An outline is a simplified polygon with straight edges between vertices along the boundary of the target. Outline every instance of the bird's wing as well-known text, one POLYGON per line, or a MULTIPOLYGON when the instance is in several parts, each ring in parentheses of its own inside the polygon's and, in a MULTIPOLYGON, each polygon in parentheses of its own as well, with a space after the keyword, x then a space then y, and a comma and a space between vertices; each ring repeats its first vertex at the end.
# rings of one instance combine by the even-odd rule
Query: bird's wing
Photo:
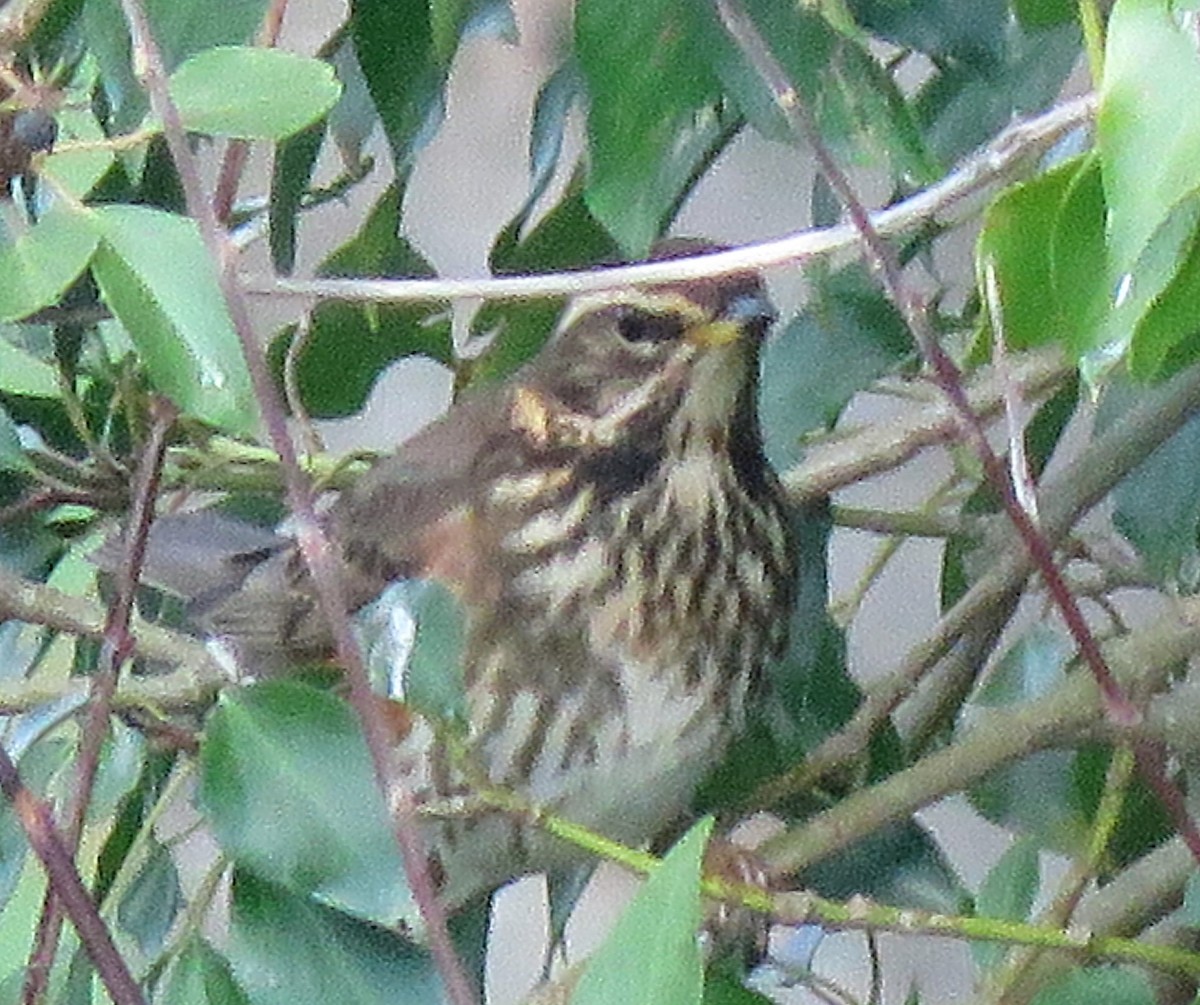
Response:
MULTIPOLYGON (((503 388, 483 392, 457 405, 381 461, 340 497, 327 516, 328 526, 341 552, 347 605, 352 611, 375 599, 391 582, 405 578, 441 578, 455 584, 477 566, 472 500, 485 471, 502 452, 508 424, 503 419, 503 388)), ((227 555, 223 565, 231 577, 221 596, 210 590, 207 607, 198 619, 207 630, 231 641, 245 664, 260 670, 283 660, 312 659, 328 655, 333 644, 294 540, 278 538, 276 547, 227 555)))

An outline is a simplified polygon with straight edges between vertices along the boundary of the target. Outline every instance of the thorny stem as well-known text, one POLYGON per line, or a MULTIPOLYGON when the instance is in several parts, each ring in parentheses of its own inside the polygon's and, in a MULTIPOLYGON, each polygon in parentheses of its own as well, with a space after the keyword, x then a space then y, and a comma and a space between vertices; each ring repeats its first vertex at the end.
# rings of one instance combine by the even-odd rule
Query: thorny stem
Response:
MULTIPOLYGON (((988 481, 1000 497, 1005 511, 1024 543, 1082 656, 1104 695, 1106 713, 1115 724, 1131 727, 1140 722, 1140 713, 1113 676, 1088 625, 1055 560, 1050 543, 1018 499, 1005 467, 992 449, 983 426, 967 399, 961 372, 939 343, 923 299, 906 284, 898 258, 877 230, 857 192, 824 143, 804 101, 737 0, 714 0, 725 29, 770 90, 796 136, 807 141, 828 183, 840 199, 861 239, 865 256, 878 274, 887 294, 902 315, 936 381, 959 415, 962 429, 981 462, 988 481)), ((1165 775, 1160 751, 1145 743, 1134 744, 1140 771, 1164 804, 1196 859, 1200 863, 1200 831, 1186 810, 1181 794, 1165 775)))
POLYGON ((241 346, 267 432, 281 462, 289 508, 297 525, 296 540, 335 643, 337 658, 346 675, 351 703, 359 716, 379 786, 392 810, 394 830, 412 895, 427 929, 430 951, 452 1005, 474 1005, 477 996, 454 949, 425 854, 412 798, 390 767, 390 745, 388 729, 371 686, 347 614, 348 607, 336 555, 316 515, 310 485, 301 470, 265 354, 251 322, 242 288, 232 267, 234 254, 204 190, 178 111, 170 97, 166 73, 141 0, 121 0, 132 39, 135 66, 160 122, 184 191, 189 214, 195 221, 216 270, 219 285, 241 346))

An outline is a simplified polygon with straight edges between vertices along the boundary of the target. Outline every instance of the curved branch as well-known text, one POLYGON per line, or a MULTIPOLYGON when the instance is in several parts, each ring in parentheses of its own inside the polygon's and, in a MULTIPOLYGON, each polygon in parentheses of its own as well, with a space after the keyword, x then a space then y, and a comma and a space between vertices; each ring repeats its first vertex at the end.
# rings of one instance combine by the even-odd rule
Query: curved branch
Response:
MULTIPOLYGON (((451 301, 470 299, 507 300, 566 296, 631 286, 693 280, 790 264, 859 246, 861 239, 858 229, 848 223, 832 227, 808 230, 782 238, 704 256, 610 268, 502 278, 385 280, 345 279, 301 280, 245 277, 243 285, 247 292, 262 295, 306 296, 321 299, 380 302, 451 301)), ((1067 134, 1089 122, 1095 111, 1096 97, 1089 95, 1061 104, 1036 117, 1014 123, 938 183, 871 216, 874 227, 882 236, 896 235, 925 224, 972 195, 1009 176, 1027 161, 1050 148, 1067 134)))

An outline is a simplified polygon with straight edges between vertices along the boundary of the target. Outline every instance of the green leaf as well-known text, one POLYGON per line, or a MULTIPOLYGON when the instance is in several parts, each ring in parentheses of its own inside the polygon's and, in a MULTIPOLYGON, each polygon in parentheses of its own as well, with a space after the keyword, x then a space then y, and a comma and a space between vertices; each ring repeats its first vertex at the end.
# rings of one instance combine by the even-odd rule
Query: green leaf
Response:
POLYGON ((0 274, 5 278, 0 287, 0 321, 18 320, 56 302, 85 269, 99 241, 95 226, 87 214, 72 208, 60 200, 56 200, 38 222, 0 251, 0 274))
POLYGON ((907 820, 883 826, 865 838, 837 852, 825 860, 805 869, 798 878, 803 887, 816 890, 824 896, 843 900, 858 895, 897 905, 950 914, 962 912, 968 900, 967 893, 938 843, 916 821, 907 820))
POLYGON ((972 705, 991 708, 1009 706, 1024 702, 1033 701, 1050 693, 1064 682, 1068 663, 1074 654, 1074 647, 1060 632, 1045 624, 1038 624, 1030 628, 1008 649, 996 667, 990 671, 972 699, 972 705))
POLYGON ((1192 102, 1179 102, 1179 96, 1200 90, 1200 59, 1194 39, 1161 0, 1118 0, 1110 17, 1097 126, 1097 139, 1109 212, 1108 231, 1112 277, 1128 274, 1169 212, 1200 186, 1200 109, 1192 102))
MULTIPOLYGON (((976 911, 979 916, 1009 921, 1024 921, 1028 919, 1030 910, 1037 892, 1040 875, 1039 849, 1035 840, 1019 839, 1004 853, 985 878, 976 900, 976 911)), ((985 971, 995 968, 1004 961, 1009 947, 1002 943, 976 942, 971 945, 972 954, 978 967, 985 971)))
POLYGON ((295 261, 297 220, 302 203, 308 191, 319 153, 322 148, 328 127, 328 120, 322 120, 287 140, 276 149, 273 165, 269 212, 269 240, 273 265, 279 274, 290 275, 295 261))
POLYGON ((984 0, 968 5, 952 0, 851 0, 850 6, 859 25, 903 48, 911 48, 933 55, 951 57, 970 63, 978 63, 990 56, 995 59, 1002 52, 1008 17, 1007 4, 1001 0, 984 0))
POLYGON ((1023 31, 1018 23, 1009 25, 1004 3, 993 0, 968 7, 949 1, 969 19, 982 6, 991 15, 999 11, 1004 29, 1001 35, 1002 45, 994 51, 973 47, 964 39, 962 58, 939 61, 936 73, 921 89, 915 103, 914 114, 923 125, 923 139, 942 163, 951 163, 986 142, 1016 116, 1036 113, 1057 100, 1065 80, 1079 60, 1079 33, 1075 26, 1068 24, 1031 32, 1023 31))
POLYGON ((431 138, 440 119, 446 67, 439 63, 434 47, 428 0, 351 0, 351 26, 358 62, 382 122, 398 172, 404 173, 417 150, 431 138))
POLYGON ((186 129, 202 133, 252 139, 282 139, 297 132, 328 113, 342 91, 328 63, 277 49, 227 46, 208 49, 188 59, 171 77, 170 90, 186 129))
MULTIPOLYGON (((1113 491, 1113 521, 1117 528, 1136 549, 1150 574, 1159 582, 1192 591, 1200 584, 1200 553, 1197 549, 1197 536, 1200 529, 1200 466, 1196 461, 1200 447, 1200 419, 1193 418, 1127 475, 1113 491)), ((1097 430, 1110 429, 1134 403, 1145 404, 1148 396, 1161 394, 1153 389, 1140 388, 1127 381, 1113 381, 1104 399, 1097 415, 1097 430)))
POLYGON ((0 390, 11 395, 56 398, 62 393, 54 367, 0 337, 0 390))
MULTIPOLYGON (((449 364, 454 356, 449 312, 424 304, 354 304, 329 301, 320 305, 313 313, 307 334, 295 360, 295 376, 307 411, 317 418, 343 417, 361 411, 380 373, 395 360, 419 354, 449 364)), ((404 188, 393 183, 381 195, 358 234, 331 254, 318 269, 320 276, 346 276, 407 277, 432 275, 431 267, 398 232, 404 188)), ((295 330, 289 327, 272 342, 272 359, 280 369, 295 330)))
POLYGON ((234 433, 252 433, 258 426, 257 408, 239 343, 228 316, 213 267, 192 221, 144 207, 111 205, 92 210, 103 241, 93 260, 93 271, 103 295, 137 347, 152 381, 188 414, 234 433))
POLYGON ((122 930, 133 937, 142 953, 152 958, 160 952, 184 902, 177 873, 170 852, 161 844, 150 837, 150 849, 147 860, 141 870, 125 892, 117 908, 117 918, 122 930))
POLYGON ((589 961, 570 1000, 573 1005, 697 1005, 702 999, 702 961, 697 935, 701 919, 699 885, 704 854, 712 828, 711 818, 698 823, 675 845, 622 914, 608 938, 589 961))
POLYGON ((234 978, 229 963, 201 938, 192 936, 172 963, 164 978, 160 983, 153 998, 154 1005, 246 1005, 250 1005, 249 999, 234 978))
POLYGON ((1141 297, 1139 305, 1144 307, 1130 342, 1128 361, 1130 374, 1137 380, 1163 380, 1194 362, 1200 354, 1200 326, 1193 308, 1200 291, 1200 240, 1194 228, 1200 221, 1200 206, 1195 199, 1188 199, 1171 215, 1178 218, 1177 236, 1187 242, 1178 256, 1172 255, 1162 270, 1170 279, 1166 284, 1152 283, 1150 289, 1154 295, 1141 297), (1181 258, 1177 270, 1170 274, 1173 266, 1181 258))
POLYGON ((978 244, 977 259, 980 264, 980 285, 986 295, 986 269, 991 266, 998 287, 1005 344, 1017 349, 1059 341, 1078 354, 1092 348, 1105 319, 1111 297, 1107 281, 1104 236, 1105 205, 1098 162, 1090 157, 1066 162, 1032 181, 1006 190, 988 209, 978 244))
POLYGON ((465 636, 465 617, 460 602, 446 587, 434 581, 411 579, 393 583, 379 598, 356 614, 356 623, 364 640, 364 655, 374 677, 388 680, 388 692, 401 696, 417 711, 437 721, 465 722, 467 714, 463 666, 463 644, 465 636))
POLYGON ((664 227, 702 159, 712 150, 725 129, 716 107, 721 92, 717 80, 697 58, 701 49, 689 0, 648 0, 632 5, 620 0, 580 0, 575 10, 575 36, 578 58, 587 82, 590 101, 587 130, 590 165, 586 193, 588 205, 630 258, 643 258, 664 227))
POLYGON ((395 840, 357 720, 346 705, 325 692, 291 681, 270 681, 234 694, 224 693, 209 720, 201 756, 200 802, 220 843, 236 862, 266 879, 359 916, 388 926, 411 915, 411 904, 395 840))
POLYGON ((1193 872, 1189 877, 1185 889, 1183 903, 1177 915, 1179 922, 1190 927, 1200 927, 1200 872, 1193 872))
POLYGON ((762 391, 760 407, 768 455, 778 468, 797 462, 801 453, 801 443, 805 434, 832 427, 852 397, 914 353, 904 321, 859 266, 853 266, 820 278, 807 305, 764 349, 762 391))
MULTIPOLYGON (((222 5, 219 16, 214 16, 212 0, 147 0, 145 7, 152 34, 163 58, 167 71, 171 72, 189 56, 215 46, 248 43, 261 24, 269 0, 240 0, 222 5)), ((145 93, 134 73, 128 29, 119 0, 84 0, 82 24, 87 49, 97 60, 100 70, 100 84, 113 113, 110 125, 114 133, 126 132, 140 121, 147 107, 145 93)))
POLYGON ((1095 1005, 1099 1002, 1109 1005, 1154 1005, 1156 998, 1144 973, 1129 967, 1106 966, 1072 970, 1058 983, 1042 990, 1032 999, 1032 1005, 1095 1005))
POLYGON ((343 1002, 358 1005, 422 1005, 439 1000, 439 984, 428 955, 389 931, 358 921, 262 880, 245 870, 234 873, 231 926, 228 953, 239 981, 255 1005, 293 1005, 297 1002, 343 1002))
POLYGON ((1020 22, 1026 29, 1041 28, 1075 21, 1078 13, 1078 4, 1073 0, 1013 0, 1013 10, 1020 22))

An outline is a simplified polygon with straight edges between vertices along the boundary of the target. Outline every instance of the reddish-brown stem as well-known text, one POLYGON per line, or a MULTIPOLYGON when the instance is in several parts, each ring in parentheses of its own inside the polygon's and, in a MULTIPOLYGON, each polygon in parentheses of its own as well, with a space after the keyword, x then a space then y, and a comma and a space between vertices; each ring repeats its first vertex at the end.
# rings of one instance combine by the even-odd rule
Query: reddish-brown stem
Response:
POLYGON ((473 1005, 478 998, 453 946, 424 849, 413 799, 390 767, 390 734, 372 690, 348 616, 346 597, 335 552, 316 515, 310 483, 301 469, 287 425, 284 409, 261 344, 251 322, 243 291, 233 268, 235 254, 205 193, 177 108, 170 98, 166 73, 141 0, 121 0, 133 43, 135 64, 142 70, 142 81, 157 116, 181 182, 189 215, 194 219, 216 270, 218 282, 243 353, 270 442, 280 459, 288 505, 296 525, 296 539, 335 644, 336 656, 347 677, 350 701, 359 716, 380 788, 393 817, 395 835, 412 895, 426 927, 430 951, 452 1005, 473 1005))
MULTIPOLYGON (((959 415, 964 432, 983 465, 985 477, 999 495, 1005 509, 1103 695, 1107 715, 1116 725, 1130 727, 1139 723, 1141 715, 1110 670, 1076 600, 1062 577, 1049 542, 1019 501, 1005 467, 988 442, 983 424, 968 402, 959 369, 942 348, 933 329, 924 300, 906 284, 898 257, 874 227, 868 212, 848 178, 822 140, 809 109, 738 0, 714 0, 725 29, 770 90, 796 136, 808 142, 823 174, 843 205, 860 236, 867 261, 878 274, 886 293, 901 313, 937 384, 959 415)), ((1144 750, 1138 756, 1139 769, 1146 773, 1147 782, 1158 792, 1195 859, 1200 863, 1200 831, 1186 810, 1181 794, 1144 750)))
POLYGON ((16 767, 6 751, 0 745, 0 788, 13 807, 31 847, 43 864, 50 884, 78 933, 82 944, 115 1005, 145 1005, 145 998, 116 947, 111 935, 83 884, 70 853, 56 829, 49 808, 23 785, 16 767))
MULTIPOLYGON (((117 573, 116 595, 107 617, 97 668, 91 679, 89 706, 75 763, 75 782, 62 839, 67 852, 73 856, 77 851, 93 789, 120 668, 132 653, 134 642, 130 629, 136 590, 144 560, 149 529, 152 522, 168 434, 176 415, 175 408, 161 398, 152 402, 153 420, 136 479, 126 531, 125 557, 117 573)), ((53 883, 48 886, 26 973, 22 999, 28 1005, 43 1001, 60 936, 63 903, 53 883)))

